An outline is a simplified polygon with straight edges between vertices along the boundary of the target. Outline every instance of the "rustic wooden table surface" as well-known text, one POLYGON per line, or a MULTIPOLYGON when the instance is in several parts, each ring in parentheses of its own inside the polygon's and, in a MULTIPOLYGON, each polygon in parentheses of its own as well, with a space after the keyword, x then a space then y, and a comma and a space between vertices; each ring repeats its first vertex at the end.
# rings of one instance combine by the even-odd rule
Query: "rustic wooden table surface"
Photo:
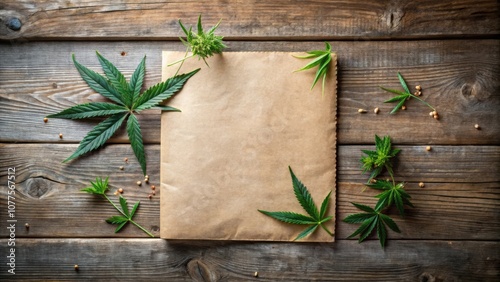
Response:
MULTIPOLYGON (((49 280, 85 280, 212 281, 218 280, 269 281, 337 280, 370 281, 498 281, 500 274, 500 110, 500 2, 493 0, 393 1, 285 0, 263 1, 106 1, 72 0, 68 1, 0 0, 0 223, 0 279, 49 280), (130 201, 142 200, 136 220, 159 236, 159 197, 148 200, 148 188, 134 185, 141 177, 141 170, 128 144, 125 130, 118 132, 103 149, 66 164, 62 163, 96 122, 51 119, 45 124, 42 117, 76 104, 101 99, 81 79, 71 61, 72 52, 84 66, 101 71, 94 50, 99 51, 129 77, 143 56, 147 55, 146 87, 161 81, 161 50, 185 50, 178 38, 182 33, 176 21, 180 18, 188 25, 194 25, 201 12, 207 27, 223 19, 218 33, 225 36, 229 51, 303 51, 323 48, 323 41, 329 41, 338 55, 338 142, 336 242, 331 244, 186 241, 177 242, 148 237, 136 228, 128 227, 118 234, 102 220, 115 212, 111 207, 92 196, 78 191, 97 176, 110 176, 112 188, 123 187, 130 201), (400 234, 390 232, 387 248, 382 250, 375 236, 362 244, 347 238, 358 226, 343 223, 341 219, 356 211, 350 201, 373 205, 373 191, 363 189, 367 176, 360 173, 360 150, 373 148, 374 134, 391 136, 396 146, 402 149, 397 166, 397 180, 406 181, 415 206, 404 219, 394 217, 402 230, 400 234), (424 98, 437 108, 441 117, 439 121, 430 118, 426 106, 410 100, 407 110, 394 115, 387 114, 394 105, 382 103, 392 94, 380 91, 379 84, 398 89, 397 71, 404 75, 412 88, 419 83, 424 89, 424 98), (7 180, 10 168, 15 168, 16 185, 15 210, 15 275, 8 273, 9 247, 7 180), (358 114, 359 107, 371 110, 366 114, 358 114), (382 111, 377 115, 370 113, 376 106, 382 111), (433 151, 424 150, 429 144, 433 151), (422 180, 424 188, 417 187, 422 180)), ((150 111, 140 115, 152 184, 159 183, 160 112, 150 111)))

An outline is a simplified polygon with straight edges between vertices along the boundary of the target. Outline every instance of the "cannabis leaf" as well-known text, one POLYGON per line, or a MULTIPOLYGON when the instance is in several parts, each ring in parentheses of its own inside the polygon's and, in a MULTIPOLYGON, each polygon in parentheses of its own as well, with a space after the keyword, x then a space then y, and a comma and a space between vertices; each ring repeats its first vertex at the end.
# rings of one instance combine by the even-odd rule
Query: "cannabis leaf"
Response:
POLYGON ((382 140, 379 136, 375 135, 375 141, 376 149, 375 151, 367 150, 363 150, 361 151, 367 155, 363 156, 360 160, 362 164, 363 172, 371 171, 370 178, 369 176, 368 182, 379 175, 383 170, 385 168, 393 179, 393 172, 391 160, 394 157, 400 152, 400 149, 392 149, 391 141, 389 136, 384 136, 382 140))
POLYGON ((388 216, 381 213, 382 207, 380 207, 373 209, 367 206, 360 204, 352 203, 355 207, 367 213, 362 213, 354 214, 347 216, 343 221, 347 223, 361 223, 361 226, 352 234, 347 238, 352 238, 359 235, 359 243, 363 242, 375 229, 379 240, 383 249, 385 246, 387 235, 387 231, 386 226, 387 226, 394 231, 400 233, 399 229, 395 222, 388 216))
POLYGON ((120 194, 119 201, 121 209, 106 195, 108 188, 108 177, 104 181, 100 178, 96 178, 95 182, 91 182, 91 186, 81 190, 91 194, 98 195, 104 198, 110 203, 111 203, 116 210, 122 215, 120 216, 113 216, 105 220, 111 224, 119 224, 115 231, 116 234, 118 232, 129 222, 136 226, 144 232, 151 237, 155 236, 143 227, 137 223, 132 219, 136 212, 139 206, 140 202, 135 203, 131 211, 129 210, 127 202, 120 194))
POLYGON ((292 224, 311 225, 299 234, 294 240, 299 240, 311 234, 320 226, 330 235, 334 236, 323 224, 333 218, 333 216, 329 216, 325 217, 329 202, 331 191, 328 194, 323 201, 319 212, 313 200, 311 195, 307 189, 295 175, 290 167, 289 168, 293 185, 294 193, 297 199, 308 215, 303 215, 298 213, 282 211, 274 212, 259 210, 258 211, 266 215, 281 221, 292 224))
POLYGON ((394 114, 395 113, 400 109, 401 109, 407 99, 414 98, 418 100, 426 105, 434 111, 437 111, 431 105, 426 102, 415 95, 411 93, 404 79, 400 73, 398 72, 397 74, 400 82, 404 90, 405 91, 393 90, 395 89, 390 89, 380 86, 380 88, 384 90, 399 95, 383 102, 385 103, 389 103, 398 102, 398 103, 393 109, 390 113, 390 114, 394 114))
POLYGON ((109 116, 92 129, 84 138, 75 152, 63 162, 71 160, 100 147, 113 135, 126 119, 128 136, 134 153, 140 164, 144 175, 146 175, 146 161, 141 130, 136 115, 143 110, 155 107, 164 111, 180 111, 176 108, 160 106, 159 103, 171 97, 181 89, 188 79, 199 71, 198 69, 186 74, 177 75, 151 87, 141 94, 145 72, 145 63, 146 57, 144 57, 132 75, 128 84, 124 76, 113 64, 103 57, 100 53, 96 52, 99 61, 104 72, 105 77, 89 69, 77 62, 73 54, 72 59, 75 66, 83 79, 89 87, 115 103, 101 102, 94 102, 77 105, 64 110, 56 114, 46 116, 52 118, 78 119, 109 116))
MULTIPOLYGON (((204 32, 201 21, 201 15, 199 15, 197 26, 197 33, 193 32, 191 26, 188 31, 179 19, 179 24, 186 36, 186 41, 182 37, 178 37, 187 48, 186 53, 183 59, 177 61, 167 65, 167 66, 171 66, 180 62, 184 63, 183 62, 187 59, 198 55, 198 59, 203 59, 207 66, 206 58, 213 56, 214 54, 218 54, 222 53, 223 49, 227 47, 222 40, 224 36, 218 36, 214 34, 222 19, 213 27, 207 32, 204 32), (193 55, 187 56, 187 55, 190 49, 192 54, 193 55)), ((179 67, 179 70, 182 65, 182 63, 179 67)))
POLYGON ((326 47, 325 50, 317 50, 306 52, 309 55, 301 56, 293 56, 301 59, 313 59, 312 61, 300 69, 293 72, 295 72, 307 70, 317 66, 319 66, 312 84, 311 89, 312 90, 320 78, 322 78, 322 95, 324 95, 325 82, 328 70, 332 60, 332 56, 331 45, 327 42, 325 42, 326 47))
POLYGON ((384 180, 378 180, 374 183, 366 184, 368 187, 384 191, 375 197, 379 199, 375 207, 375 210, 381 210, 392 205, 394 203, 402 216, 404 215, 404 205, 407 205, 411 207, 414 207, 410 200, 411 196, 404 190, 404 183, 399 183, 395 185, 393 182, 384 180))

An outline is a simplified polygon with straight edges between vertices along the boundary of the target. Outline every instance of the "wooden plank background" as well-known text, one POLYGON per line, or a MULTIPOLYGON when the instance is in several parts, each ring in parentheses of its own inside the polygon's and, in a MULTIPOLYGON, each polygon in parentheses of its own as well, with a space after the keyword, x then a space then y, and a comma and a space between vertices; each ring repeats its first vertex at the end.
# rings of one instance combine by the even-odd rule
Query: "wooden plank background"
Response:
MULTIPOLYGON (((494 0, 394 1, 167 1, 63 1, 3 0, 0 4, 0 219, 0 249, 7 251, 6 207, 7 199, 7 169, 15 166, 17 183, 16 278, 27 280, 119 280, 204 281, 231 280, 300 281, 304 280, 399 281, 496 281, 500 275, 499 237, 500 233, 500 48, 500 4, 494 0), (100 200, 79 191, 97 176, 110 176, 111 189, 123 188, 129 201, 142 200, 136 220, 155 234, 159 234, 159 191, 151 201, 147 197, 150 188, 136 186, 135 182, 142 179, 140 169, 127 142, 126 133, 122 130, 102 149, 65 165, 60 162, 72 153, 95 121, 42 120, 44 116, 79 103, 103 100, 80 79, 71 61, 73 52, 83 65, 100 70, 94 50, 99 51, 128 76, 146 54, 146 87, 161 81, 161 50, 185 50, 177 38, 182 34, 176 20, 181 18, 186 25, 194 25, 200 12, 207 27, 223 19, 218 32, 227 39, 228 51, 301 51, 323 48, 323 40, 329 41, 338 55, 338 119, 337 218, 341 219, 356 211, 349 202, 374 204, 374 191, 362 189, 367 177, 359 169, 360 150, 373 148, 373 134, 391 136, 397 147, 403 149, 396 164, 397 180, 405 181, 415 206, 404 219, 394 216, 403 233, 390 232, 388 246, 382 251, 375 237, 362 244, 345 238, 358 227, 337 220, 335 244, 296 244, 188 241, 179 242, 148 238, 136 228, 127 227, 117 235, 103 220, 115 212, 100 200), (441 119, 436 121, 428 116, 429 109, 416 101, 408 101, 407 110, 394 115, 387 114, 394 105, 382 103, 392 95, 382 91, 377 86, 399 87, 396 74, 399 70, 411 86, 422 85, 424 98, 439 110, 441 119), (22 22, 19 31, 14 28, 15 18, 22 22), (376 106, 382 110, 377 116, 371 112, 376 106), (368 109, 368 114, 358 114, 358 108, 368 109), (74 271, 73 264, 79 264, 79 271, 74 271), (425 149, 429 144, 433 149, 429 153, 425 149), (422 180, 424 188, 417 187, 422 180)), ((145 141, 151 183, 158 184, 160 113, 149 110, 140 116, 145 141)), ((9 279, 4 253, 0 253, 0 279, 9 279)))

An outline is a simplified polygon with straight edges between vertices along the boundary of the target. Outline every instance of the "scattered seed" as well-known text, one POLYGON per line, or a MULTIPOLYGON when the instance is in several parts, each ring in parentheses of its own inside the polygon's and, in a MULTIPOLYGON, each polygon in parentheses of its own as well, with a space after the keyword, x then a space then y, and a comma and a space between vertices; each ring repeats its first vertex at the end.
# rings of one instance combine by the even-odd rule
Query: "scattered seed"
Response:
POLYGON ((124 51, 122 51, 121 54, 121 56, 125 56, 127 53, 124 51))
POLYGON ((406 106, 404 104, 402 107, 402 110, 406 110, 406 106))
POLYGON ((358 113, 367 113, 367 111, 363 109, 358 109, 358 113))
POLYGON ((474 127, 479 130, 480 128, 481 127, 477 124, 475 124, 474 127))
POLYGON ((254 277, 258 277, 258 272, 255 272, 254 275, 254 277))
POLYGON ((379 113, 379 108, 378 107, 374 109, 374 113, 377 114, 379 113))
POLYGON ((149 199, 152 199, 152 195, 150 193, 148 196, 149 199))
POLYGON ((422 182, 420 182, 419 185, 420 188, 424 188, 425 186, 426 185, 422 182))
POLYGON ((119 194, 118 191, 115 191, 114 194, 115 196, 119 194))
POLYGON ((125 160, 123 161, 128 162, 128 158, 127 157, 123 159, 125 160))
POLYGON ((44 120, 43 118, 44 123, 47 123, 48 122, 48 118, 44 117, 44 120))
POLYGON ((432 147, 431 149, 431 146, 427 146, 426 149, 426 151, 431 151, 432 147))
POLYGON ((155 190, 156 186, 155 188, 155 185, 151 185, 151 189, 154 190, 155 190))
POLYGON ((439 115, 438 114, 434 114, 436 115, 433 115, 433 118, 437 120, 439 119, 439 115))
POLYGON ((149 179, 147 178, 145 178, 144 181, 146 184, 149 184, 149 179))
POLYGON ((148 179, 149 179, 149 175, 145 175, 145 178, 148 179))
POLYGON ((61 132, 59 135, 60 140, 61 139, 63 138, 63 134, 61 132))
POLYGON ((156 193, 154 189, 152 192, 152 195, 155 195, 156 193))
POLYGON ((120 166, 119 168, 120 170, 124 170, 124 166, 120 166))
POLYGON ((371 179, 370 183, 371 182, 372 183, 376 183, 378 181, 375 179, 371 179))
POLYGON ((80 265, 76 264, 74 266, 75 271, 78 271, 79 270, 79 266, 80 265))
POLYGON ((421 89, 422 89, 420 85, 419 85, 415 86, 415 88, 416 90, 421 91, 421 89))
POLYGON ((142 185, 141 181, 137 181, 136 183, 139 187, 140 186, 142 185))
POLYGON ((120 194, 124 192, 125 191, 121 188, 119 188, 118 191, 120 194))
POLYGON ((429 115, 429 116, 433 117, 434 116, 434 112, 430 112, 429 115))
POLYGON ((25 228, 28 229, 29 229, 30 226, 29 223, 25 223, 25 228))

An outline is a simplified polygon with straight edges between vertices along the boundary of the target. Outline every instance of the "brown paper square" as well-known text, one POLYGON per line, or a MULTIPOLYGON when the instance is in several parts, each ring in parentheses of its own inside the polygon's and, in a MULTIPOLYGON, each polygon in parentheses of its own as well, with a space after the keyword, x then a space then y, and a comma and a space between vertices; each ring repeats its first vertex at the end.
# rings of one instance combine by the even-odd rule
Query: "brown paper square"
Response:
MULTIPOLYGON (((161 123, 161 237, 168 239, 290 241, 308 226, 298 226, 280 222, 262 214, 256 210, 305 212, 295 198, 288 166, 292 168, 297 177, 307 186, 319 208, 325 196, 332 190, 328 215, 335 215, 336 137, 336 59, 335 55, 325 86, 325 96, 321 95, 321 80, 311 92, 310 87, 316 70, 292 73, 308 62, 294 57, 288 52, 226 52, 208 59, 209 68, 202 60, 192 59, 186 60, 179 73, 185 73, 198 68, 202 68, 167 105, 182 109, 182 112, 163 112, 161 123)), ((179 65, 167 67, 167 64, 183 57, 185 52, 165 52, 163 54, 162 76, 164 80, 174 75, 179 65)), ((315 233, 302 240, 312 242, 330 242, 335 239, 319 228, 315 233)), ((327 222, 328 229, 334 230, 335 220, 327 222)))

